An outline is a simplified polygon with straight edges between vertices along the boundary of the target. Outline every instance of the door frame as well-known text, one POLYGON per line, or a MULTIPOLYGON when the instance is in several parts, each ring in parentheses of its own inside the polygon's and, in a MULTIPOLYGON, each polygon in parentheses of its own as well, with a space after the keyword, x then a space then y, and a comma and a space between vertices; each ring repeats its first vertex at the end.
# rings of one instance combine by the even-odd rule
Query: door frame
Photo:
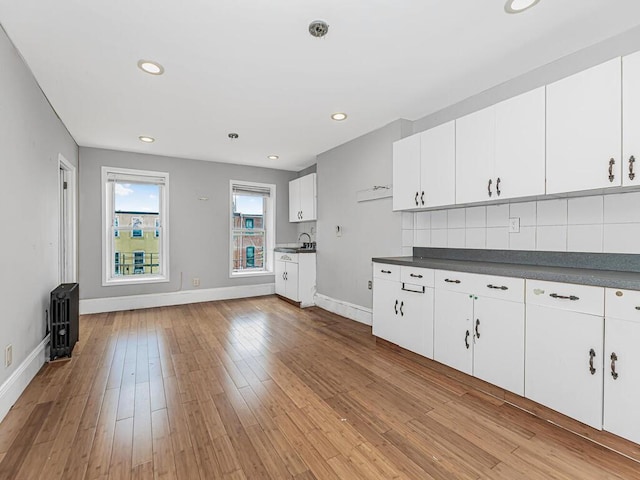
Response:
POLYGON ((72 283, 77 281, 77 182, 76 167, 72 164, 59 152, 58 159, 58 244, 59 242, 58 265, 59 279, 61 283, 72 283), (62 208, 63 210, 62 197, 63 186, 60 178, 60 172, 62 169, 65 173, 67 185, 66 194, 66 212, 64 225, 63 226, 62 208))

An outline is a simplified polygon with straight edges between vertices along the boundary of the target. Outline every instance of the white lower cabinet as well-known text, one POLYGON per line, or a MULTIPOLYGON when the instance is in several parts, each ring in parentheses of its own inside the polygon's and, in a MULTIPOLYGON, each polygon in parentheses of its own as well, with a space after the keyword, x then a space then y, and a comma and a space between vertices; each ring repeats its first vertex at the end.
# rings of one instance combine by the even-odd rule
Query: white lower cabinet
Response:
POLYGON ((316 287, 316 253, 291 253, 275 252, 275 293, 279 295, 287 298, 295 302, 299 302, 301 307, 313 306, 314 302, 314 298, 316 287))
POLYGON ((535 401, 597 429, 602 429, 603 393, 604 289, 599 287, 572 285, 538 281, 527 281, 526 328, 526 371, 525 396, 535 401))
POLYGON ((637 344, 640 337, 640 292, 611 289, 607 289, 605 296, 606 307, 604 359, 605 363, 604 380, 604 410, 603 429, 632 441, 640 444, 640 349, 637 344))
POLYGON ((471 375, 473 372, 473 336, 472 331, 473 305, 473 295, 465 293, 436 289, 435 300, 434 360, 471 375))

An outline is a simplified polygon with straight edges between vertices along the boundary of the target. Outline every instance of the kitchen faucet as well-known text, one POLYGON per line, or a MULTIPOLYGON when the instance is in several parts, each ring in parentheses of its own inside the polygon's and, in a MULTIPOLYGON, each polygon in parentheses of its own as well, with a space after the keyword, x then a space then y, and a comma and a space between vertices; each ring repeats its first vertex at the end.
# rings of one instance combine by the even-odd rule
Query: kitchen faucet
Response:
POLYGON ((301 238, 304 235, 306 235, 308 239, 308 243, 311 243, 311 238, 309 234, 305 232, 303 232, 299 235, 298 240, 299 243, 301 238))

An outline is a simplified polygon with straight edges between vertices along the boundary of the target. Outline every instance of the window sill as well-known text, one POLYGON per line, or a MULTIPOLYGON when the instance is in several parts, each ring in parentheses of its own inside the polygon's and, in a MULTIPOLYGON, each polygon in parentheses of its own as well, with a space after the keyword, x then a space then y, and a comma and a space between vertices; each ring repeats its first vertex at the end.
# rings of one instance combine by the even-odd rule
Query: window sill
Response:
POLYGON ((103 281, 102 286, 111 286, 134 285, 145 284, 164 283, 169 282, 169 278, 163 275, 154 276, 148 275, 143 277, 134 275, 130 275, 130 276, 118 278, 118 277, 103 281))
POLYGON ((275 272, 271 271, 265 271, 267 270, 263 271, 249 271, 233 272, 230 274, 230 278, 256 277, 263 276, 273 276, 275 272))

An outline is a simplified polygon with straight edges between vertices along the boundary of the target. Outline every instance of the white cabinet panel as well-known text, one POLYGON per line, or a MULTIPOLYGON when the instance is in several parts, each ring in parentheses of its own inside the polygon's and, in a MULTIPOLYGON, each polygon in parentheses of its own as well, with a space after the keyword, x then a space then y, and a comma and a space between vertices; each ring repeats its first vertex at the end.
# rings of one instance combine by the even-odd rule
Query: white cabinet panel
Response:
POLYGON ((495 105, 456 120, 456 203, 468 203, 496 199, 493 171, 495 148, 495 105))
POLYGON ((471 375, 473 371, 473 334, 472 329, 473 307, 473 296, 466 293, 455 292, 446 290, 436 290, 435 296, 434 335, 434 359, 451 367, 471 375))
POLYGON ((286 296, 286 262, 282 261, 275 260, 275 293, 282 296, 286 296))
POLYGON ((547 86, 547 164, 547 194, 587 190, 621 185, 621 114, 621 91, 622 87, 621 68, 621 59, 617 58, 556 82, 547 86))
POLYGON ((396 328, 394 343, 416 353, 429 358, 433 358, 433 289, 417 285, 403 284, 403 288, 400 292, 400 314, 397 318, 398 322, 396 328))
POLYGON ((623 134, 622 181, 623 185, 636 185, 640 184, 640 171, 638 171, 640 159, 640 51, 623 58, 623 74, 622 79, 623 83, 622 90, 623 103, 622 107, 623 111, 623 134))
POLYGON ((293 222, 312 221, 317 219, 316 208, 317 201, 316 192, 316 174, 314 173, 289 181, 289 221, 293 222))
POLYGON ((602 393, 603 377, 603 345, 604 319, 600 316, 596 316, 537 305, 526 304, 526 361, 525 396, 597 429, 602 429, 603 397, 602 393))
POLYGON ((420 166, 421 186, 421 198, 424 191, 424 195, 420 203, 426 207, 453 205, 455 201, 455 122, 451 121, 421 133, 421 162, 420 166), (424 205, 422 203, 424 197, 424 205))
POLYGON ((393 211, 419 208, 420 203, 421 188, 420 183, 420 135, 414 135, 395 142, 393 145, 393 211))
POLYGON ((495 165, 494 169, 495 195, 506 199, 545 194, 545 88, 542 87, 497 104, 495 112, 495 165))
POLYGON ((373 303, 373 315, 372 332, 375 336, 389 341, 395 343, 395 342, 400 301, 399 297, 400 291, 400 282, 379 278, 374 278, 373 303))
POLYGON ((299 265, 296 263, 286 263, 286 294, 285 296, 297 302, 300 301, 299 292, 299 265))
POLYGON ((296 179, 289 182, 289 222, 300 222, 300 182, 296 179))

